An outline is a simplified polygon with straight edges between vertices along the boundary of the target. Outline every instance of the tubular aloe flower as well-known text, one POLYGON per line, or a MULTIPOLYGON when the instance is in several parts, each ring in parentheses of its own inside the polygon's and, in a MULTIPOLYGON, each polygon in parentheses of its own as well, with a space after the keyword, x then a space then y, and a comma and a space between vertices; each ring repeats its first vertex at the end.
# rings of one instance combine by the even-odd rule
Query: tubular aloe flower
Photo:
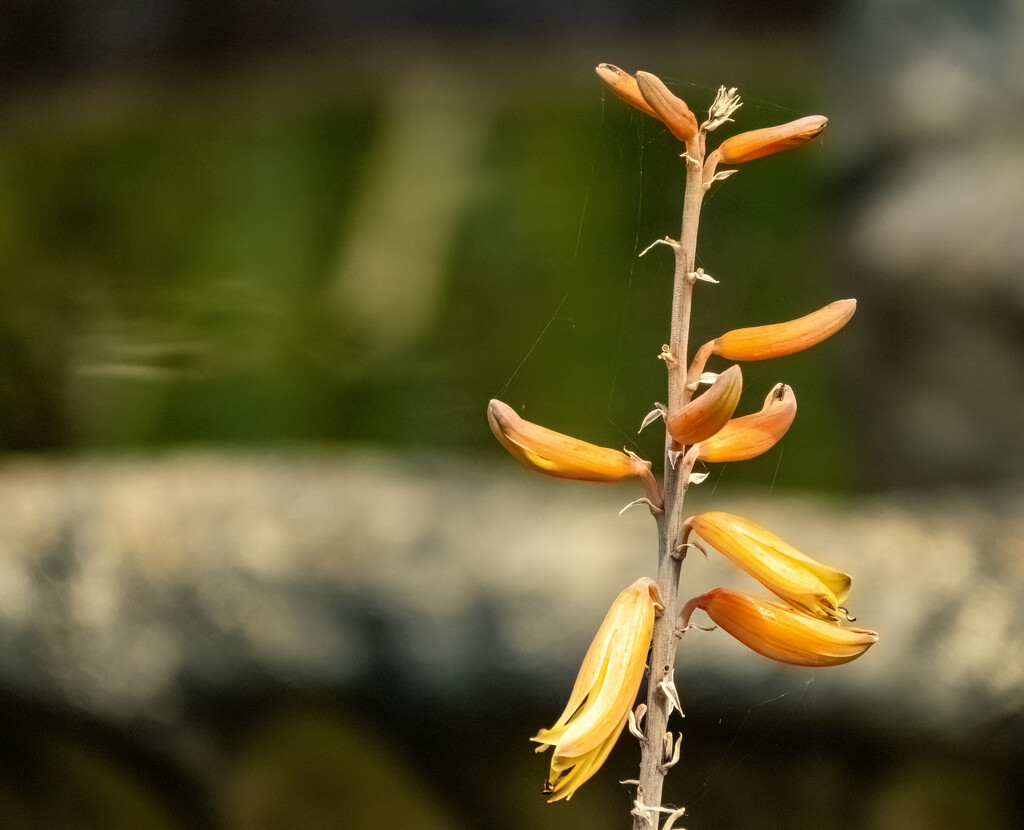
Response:
POLYGON ((742 393, 742 375, 739 365, 733 365, 719 376, 707 391, 690 402, 676 413, 670 413, 666 419, 666 427, 675 442, 684 445, 694 444, 711 437, 724 427, 734 413, 742 393))
POLYGON ((656 75, 638 70, 635 76, 641 95, 677 139, 684 142, 690 141, 697 133, 698 126, 696 118, 683 100, 674 95, 656 75))
POLYGON ((777 443, 787 431, 794 420, 797 407, 795 395, 787 385, 780 383, 773 388, 766 398, 761 411, 731 420, 713 436, 695 445, 698 459, 711 463, 717 463, 746 460, 761 455, 777 443))
POLYGON ((788 603, 814 616, 834 622, 841 619, 839 607, 850 591, 851 578, 848 574, 809 558, 764 528, 748 520, 729 513, 714 511, 691 517, 685 524, 705 543, 724 555, 788 603))
POLYGON ((683 100, 674 95, 657 76, 641 71, 634 76, 611 64, 603 63, 596 67, 596 72, 613 93, 627 104, 663 122, 677 139, 686 142, 696 135, 698 127, 696 118, 683 100))
POLYGON ((554 747, 549 776, 545 788, 549 802, 570 798, 579 787, 595 773, 607 757, 623 728, 642 681, 656 613, 662 609, 660 593, 654 580, 642 577, 616 598, 598 631, 585 657, 565 710, 552 728, 540 730, 532 740, 541 744, 537 751, 542 753, 549 745, 554 747))
POLYGON ((725 140, 716 151, 722 164, 739 164, 788 149, 803 146, 818 136, 827 127, 828 119, 822 116, 816 115, 802 118, 786 124, 741 133, 725 140))
POLYGON ((624 102, 652 117, 658 118, 657 114, 643 98, 639 89, 636 78, 613 64, 603 63, 596 67, 596 72, 613 93, 624 102))
POLYGON ((810 314, 798 319, 781 323, 733 330, 719 337, 710 344, 711 352, 731 360, 754 361, 789 355, 811 347, 823 341, 841 329, 852 317, 856 309, 856 299, 846 299, 834 302, 810 314))
POLYGON ((556 432, 524 420, 509 406, 498 400, 491 400, 488 406, 488 422, 496 438, 509 452, 528 468, 554 477, 601 482, 616 481, 649 473, 651 464, 635 456, 613 449, 599 447, 556 432))
POLYGON ((681 616, 685 624, 694 608, 702 608, 717 625, 749 648, 766 657, 780 662, 809 667, 824 667, 842 664, 857 658, 878 641, 878 634, 866 629, 848 628, 810 616, 788 607, 746 593, 718 588, 692 600, 684 608, 681 616))

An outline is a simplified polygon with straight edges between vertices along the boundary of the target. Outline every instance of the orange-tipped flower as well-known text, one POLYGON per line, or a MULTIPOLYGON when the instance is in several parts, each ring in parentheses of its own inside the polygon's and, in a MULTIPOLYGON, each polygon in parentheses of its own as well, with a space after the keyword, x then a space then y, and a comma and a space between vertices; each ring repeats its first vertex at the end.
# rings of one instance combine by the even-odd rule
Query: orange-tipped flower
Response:
POLYGON ((655 118, 659 117, 644 99, 640 92, 636 78, 618 67, 607 63, 602 63, 596 67, 596 71, 599 76, 614 94, 627 104, 655 118))
POLYGON ((824 116, 816 115, 802 118, 787 124, 745 132, 725 140, 716 150, 722 164, 739 164, 788 149, 803 146, 819 135, 826 127, 828 120, 824 116))
POLYGON ((817 617, 833 622, 841 619, 840 606, 850 592, 851 577, 845 573, 808 557, 762 527, 744 518, 724 512, 712 511, 692 517, 685 523, 702 541, 724 555, 762 584, 791 605, 817 617))
POLYGON ((542 753, 549 745, 554 747, 549 776, 545 788, 551 802, 570 797, 603 763, 624 727, 643 678, 656 612, 662 610, 661 597, 655 581, 646 577, 638 580, 615 599, 586 654, 568 703, 560 718, 551 729, 541 729, 532 740, 541 744, 537 751, 542 753))
POLYGON ((845 628, 837 624, 812 617, 774 602, 741 592, 717 588, 691 601, 691 605, 704 609, 717 625, 749 648, 770 659, 799 666, 822 667, 842 664, 857 658, 879 639, 874 631, 856 628, 845 628))
POLYGON ((528 468, 554 477, 599 482, 617 481, 636 476, 650 476, 650 463, 635 456, 614 449, 599 447, 556 432, 524 420, 508 405, 495 399, 488 404, 488 422, 496 438, 509 452, 528 468))
POLYGON ((721 430, 732 417, 739 402, 742 390, 742 375, 739 365, 733 365, 719 376, 703 394, 691 401, 676 413, 670 413, 666 419, 666 427, 675 442, 686 445, 697 443, 709 438, 721 430))
POLYGON ((846 299, 834 302, 810 314, 795 320, 775 324, 738 329, 725 333, 712 342, 712 352, 730 360, 752 361, 784 356, 806 349, 823 341, 841 329, 852 317, 856 309, 856 299, 846 299))
POLYGON ((762 411, 730 420, 722 429, 709 438, 695 445, 700 460, 712 463, 717 463, 746 460, 761 455, 777 443, 787 431, 794 420, 797 408, 796 398, 791 388, 780 382, 768 393, 762 411))
POLYGON ((686 143, 696 135, 698 127, 697 120, 684 101, 673 94, 658 77, 650 73, 638 71, 635 76, 641 95, 654 111, 659 119, 663 121, 675 137, 686 143))
POLYGON ((613 93, 627 104, 665 123, 674 136, 684 142, 694 137, 698 127, 696 118, 684 102, 672 93, 659 78, 649 73, 639 72, 634 76, 611 64, 603 63, 596 67, 596 72, 613 93))

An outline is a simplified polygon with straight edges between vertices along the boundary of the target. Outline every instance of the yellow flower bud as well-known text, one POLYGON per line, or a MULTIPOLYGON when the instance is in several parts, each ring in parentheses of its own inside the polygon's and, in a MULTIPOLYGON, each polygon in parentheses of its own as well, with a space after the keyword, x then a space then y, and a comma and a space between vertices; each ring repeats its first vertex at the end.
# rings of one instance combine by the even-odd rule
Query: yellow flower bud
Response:
POLYGON ((551 729, 541 729, 532 740, 542 745, 536 750, 542 753, 549 745, 554 747, 549 776, 545 788, 551 802, 570 797, 603 763, 624 727, 643 678, 656 613, 663 610, 660 593, 654 580, 645 577, 638 580, 615 599, 586 654, 567 705, 560 718, 551 729))
POLYGON ((698 127, 697 120, 684 101, 673 94, 658 77, 650 73, 638 71, 635 78, 641 94, 660 120, 664 122, 672 134, 681 141, 687 142, 696 135, 698 127))
POLYGON ((739 365, 733 365, 719 376, 703 394, 691 401, 676 413, 670 413, 666 419, 666 427, 673 440, 682 445, 688 445, 700 442, 712 436, 724 427, 734 413, 739 402, 742 390, 742 375, 739 365))
POLYGON ((717 625, 749 648, 770 659, 799 666, 822 667, 842 664, 857 658, 879 640, 876 632, 865 629, 842 627, 838 624, 812 617, 774 602, 741 592, 718 588, 692 600, 684 611, 694 607, 702 608, 717 625))
POLYGON ((709 438, 697 444, 697 458, 710 463, 719 463, 746 460, 761 455, 777 443, 784 435, 794 420, 797 408, 796 398, 791 388, 780 382, 768 393, 762 411, 730 420, 722 429, 709 438))
POLYGON ((524 420, 508 405, 498 400, 491 400, 488 406, 488 422, 496 438, 509 452, 528 468, 554 477, 599 482, 617 481, 636 476, 650 475, 650 463, 625 452, 596 446, 553 431, 524 420))
POLYGON ((702 541, 728 558, 765 586, 791 605, 814 616, 834 622, 841 619, 840 607, 850 591, 851 577, 845 573, 808 557, 762 527, 744 518, 724 512, 712 511, 692 517, 685 523, 702 541))
POLYGON ((618 67, 607 63, 602 63, 596 67, 596 71, 599 76, 614 94, 627 104, 654 118, 658 118, 657 114, 644 99, 640 92, 636 78, 618 67))
POLYGON ((819 135, 825 128, 828 122, 827 118, 817 115, 802 118, 786 124, 745 132, 725 140, 716 151, 722 164, 739 164, 788 149, 803 146, 819 135))
POLYGON ((774 324, 738 329, 725 333, 712 342, 712 352, 730 360, 752 361, 784 356, 806 349, 823 341, 841 329, 852 317, 856 309, 856 299, 846 299, 834 302, 810 314, 795 320, 774 324))

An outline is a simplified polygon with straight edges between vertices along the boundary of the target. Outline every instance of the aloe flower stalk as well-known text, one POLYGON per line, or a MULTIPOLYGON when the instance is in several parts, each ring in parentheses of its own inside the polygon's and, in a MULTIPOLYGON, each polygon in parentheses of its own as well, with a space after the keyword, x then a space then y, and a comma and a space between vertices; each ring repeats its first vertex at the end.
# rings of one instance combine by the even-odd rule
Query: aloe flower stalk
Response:
POLYGON ((549 729, 541 729, 532 740, 539 743, 538 752, 554 746, 549 775, 545 789, 550 802, 569 798, 601 766, 624 727, 642 681, 656 613, 663 609, 657 582, 644 576, 618 595, 601 625, 584 659, 568 703, 559 720, 549 729))

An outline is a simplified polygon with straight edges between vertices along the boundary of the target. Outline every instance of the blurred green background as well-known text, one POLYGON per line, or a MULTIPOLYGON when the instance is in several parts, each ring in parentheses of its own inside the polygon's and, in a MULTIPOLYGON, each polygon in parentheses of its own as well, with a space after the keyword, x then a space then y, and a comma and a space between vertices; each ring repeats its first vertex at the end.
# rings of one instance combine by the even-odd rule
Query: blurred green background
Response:
MULTIPOLYGON (((663 391, 663 367, 654 359, 666 337, 671 268, 665 249, 636 257, 655 238, 678 234, 683 169, 673 140, 605 95, 592 69, 602 53, 576 46, 568 57, 539 49, 525 62, 512 44, 499 56, 467 38, 469 53, 453 65, 441 47, 423 41, 379 70, 371 56, 398 48, 387 43, 364 44, 365 55, 329 51, 289 64, 192 68, 123 82, 117 74, 22 100, 9 111, 0 160, 3 377, 0 386, 0 446, 7 450, 52 452, 153 449, 200 443, 261 446, 325 440, 498 454, 482 427, 482 404, 499 392, 540 420, 607 444, 635 443, 636 423, 663 391)), ((701 262, 724 284, 702 292, 694 336, 700 343, 731 327, 787 319, 851 293, 827 254, 826 155, 818 148, 751 168, 709 199, 702 223, 701 262)), ((762 47, 728 52, 708 47, 668 73, 701 64, 701 79, 759 80, 742 112, 743 127, 765 126, 825 107, 811 49, 796 42, 761 76, 762 47)), ((853 435, 833 419, 807 419, 811 438, 785 458, 793 483, 835 489, 859 485, 853 435)), ((841 392, 819 358, 809 355, 786 366, 787 377, 809 408, 841 392)), ((748 384, 755 409, 779 370, 751 366, 748 384)), ((710 103, 715 87, 684 84, 681 91, 698 111, 710 103)), ((647 54, 656 62, 671 46, 662 39, 655 48, 621 50, 647 54)), ((653 437, 638 447, 653 457, 658 445, 653 437)), ((750 476, 771 476, 754 464, 750 476)))

